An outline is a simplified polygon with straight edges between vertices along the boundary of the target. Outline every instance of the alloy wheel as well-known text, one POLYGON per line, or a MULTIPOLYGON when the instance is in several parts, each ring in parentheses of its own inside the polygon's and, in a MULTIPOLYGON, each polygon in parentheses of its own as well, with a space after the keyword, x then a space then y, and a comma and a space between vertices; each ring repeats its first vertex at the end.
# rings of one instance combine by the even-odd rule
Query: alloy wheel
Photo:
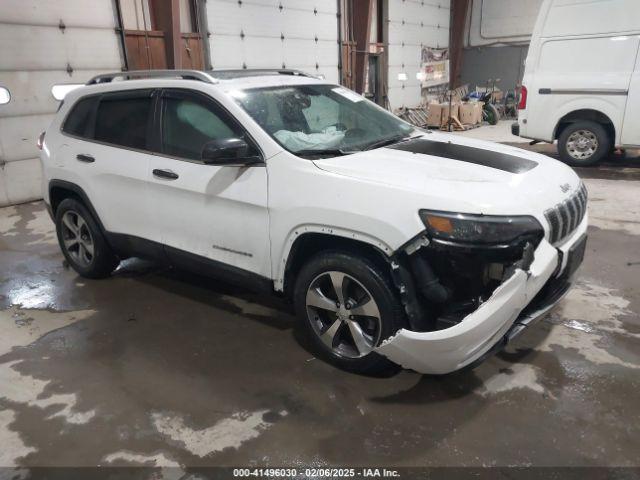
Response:
POLYGON ((348 274, 337 271, 328 271, 317 276, 311 283, 307 291, 306 300, 307 314, 314 331, 321 341, 337 355, 348 358, 361 358, 372 352, 373 348, 377 345, 381 334, 381 316, 378 306, 370 292, 357 280, 348 274))
POLYGON ((94 259, 94 243, 93 238, 86 222, 79 213, 69 210, 63 214, 62 221, 62 237, 65 250, 74 261, 82 267, 88 267, 94 259))

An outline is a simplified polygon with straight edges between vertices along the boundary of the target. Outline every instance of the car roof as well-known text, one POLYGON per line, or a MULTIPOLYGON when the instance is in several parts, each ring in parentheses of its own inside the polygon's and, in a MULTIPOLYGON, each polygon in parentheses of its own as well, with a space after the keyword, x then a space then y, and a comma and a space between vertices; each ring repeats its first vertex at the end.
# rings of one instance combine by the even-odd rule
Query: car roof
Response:
POLYGON ((99 75, 94 77, 84 86, 68 93, 66 99, 73 101, 86 95, 104 92, 119 91, 140 88, 168 88, 174 85, 197 84, 210 86, 225 92, 256 88, 317 84, 332 84, 317 77, 295 70, 271 69, 246 69, 244 70, 217 70, 207 71, 185 70, 157 70, 117 72, 99 75))
POLYGON ((240 69, 238 70, 212 70, 208 71, 192 70, 137 70, 100 74, 89 80, 86 85, 98 85, 115 83, 116 80, 129 81, 148 79, 191 80, 196 80, 211 84, 228 83, 249 83, 253 84, 260 83, 272 84, 291 83, 296 84, 298 79, 304 79, 305 82, 321 80, 321 76, 315 76, 298 70, 284 69, 240 69))
POLYGON ((255 88, 264 88, 282 86, 307 85, 312 84, 326 84, 327 82, 318 78, 309 76, 273 75, 255 75, 253 76, 244 76, 225 79, 221 78, 217 85, 222 89, 226 91, 235 90, 241 90, 255 88))

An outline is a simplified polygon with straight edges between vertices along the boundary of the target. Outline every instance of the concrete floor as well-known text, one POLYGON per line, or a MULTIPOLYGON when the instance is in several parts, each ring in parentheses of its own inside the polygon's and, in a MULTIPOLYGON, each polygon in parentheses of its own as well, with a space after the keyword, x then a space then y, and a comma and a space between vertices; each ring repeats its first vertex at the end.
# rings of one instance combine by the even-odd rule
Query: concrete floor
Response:
POLYGON ((520 137, 511 134, 511 125, 516 121, 513 119, 509 119, 505 120, 501 120, 495 125, 484 124, 480 127, 475 128, 465 131, 451 132, 461 136, 483 140, 504 143, 509 143, 524 144, 529 143, 530 140, 520 137))
POLYGON ((443 466, 528 465, 557 466, 640 466, 640 177, 631 160, 630 173, 610 174, 611 167, 589 170, 585 181, 590 191, 592 224, 586 260, 574 289, 553 314, 526 333, 511 348, 471 372, 434 378, 404 371, 390 378, 371 378, 345 373, 313 358, 297 333, 287 308, 272 299, 238 291, 206 279, 157 268, 135 260, 122 266, 111 279, 100 281, 83 280, 65 266, 42 202, 0 209, 0 466, 142 465, 171 466, 238 465, 300 466, 309 465, 443 466))

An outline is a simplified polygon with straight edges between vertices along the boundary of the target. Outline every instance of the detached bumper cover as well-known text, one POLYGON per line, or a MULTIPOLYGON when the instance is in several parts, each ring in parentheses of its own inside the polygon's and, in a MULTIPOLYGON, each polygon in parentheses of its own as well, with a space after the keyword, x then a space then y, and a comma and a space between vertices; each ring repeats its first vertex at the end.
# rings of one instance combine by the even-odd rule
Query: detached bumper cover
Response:
POLYGON ((561 247, 556 248, 543 239, 535 252, 534 260, 528 272, 518 269, 503 283, 494 292, 491 297, 476 310, 467 316, 459 323, 447 329, 430 332, 416 332, 404 329, 383 342, 376 351, 403 367, 422 373, 435 374, 442 374, 456 371, 482 359, 503 346, 532 322, 547 313, 562 297, 568 290, 569 284, 561 285, 539 305, 531 304, 534 298, 557 272, 559 263, 562 270, 566 266, 564 260, 568 251, 586 232, 587 222, 586 217, 569 240, 561 247))

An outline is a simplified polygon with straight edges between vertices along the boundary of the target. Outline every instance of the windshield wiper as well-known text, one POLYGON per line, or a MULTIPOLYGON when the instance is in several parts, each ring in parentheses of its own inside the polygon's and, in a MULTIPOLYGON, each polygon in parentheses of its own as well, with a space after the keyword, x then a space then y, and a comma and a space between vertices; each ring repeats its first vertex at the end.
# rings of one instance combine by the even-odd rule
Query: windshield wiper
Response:
POLYGON ((422 135, 409 136, 405 135, 397 135, 392 137, 375 142, 367 146, 364 150, 371 150, 398 143, 402 141, 407 141, 422 135))
POLYGON ((333 156, 341 156, 348 155, 354 153, 354 152, 341 149, 333 148, 335 149, 305 149, 293 152, 295 155, 302 156, 320 156, 324 155, 333 156))

